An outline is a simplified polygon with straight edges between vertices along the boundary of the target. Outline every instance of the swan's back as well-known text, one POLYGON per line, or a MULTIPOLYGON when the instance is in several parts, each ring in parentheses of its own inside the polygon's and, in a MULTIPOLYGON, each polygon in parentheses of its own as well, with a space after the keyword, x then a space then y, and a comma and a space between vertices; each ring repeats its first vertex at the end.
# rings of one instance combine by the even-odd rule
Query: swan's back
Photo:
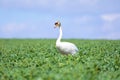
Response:
POLYGON ((72 43, 68 42, 61 42, 57 44, 56 45, 56 46, 61 53, 64 54, 72 54, 73 55, 78 52, 78 48, 72 43))

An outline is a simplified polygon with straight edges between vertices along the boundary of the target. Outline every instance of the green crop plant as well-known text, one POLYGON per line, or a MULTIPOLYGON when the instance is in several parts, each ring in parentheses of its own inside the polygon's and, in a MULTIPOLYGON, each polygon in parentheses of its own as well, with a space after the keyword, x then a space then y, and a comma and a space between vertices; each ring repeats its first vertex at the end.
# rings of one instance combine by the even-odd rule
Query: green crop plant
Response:
POLYGON ((86 40, 74 39, 70 39, 64 40, 77 44, 75 45, 79 48, 79 52, 74 56, 70 55, 66 56, 59 53, 55 46, 55 39, 0 39, 0 80, 120 80, 120 40, 86 40))

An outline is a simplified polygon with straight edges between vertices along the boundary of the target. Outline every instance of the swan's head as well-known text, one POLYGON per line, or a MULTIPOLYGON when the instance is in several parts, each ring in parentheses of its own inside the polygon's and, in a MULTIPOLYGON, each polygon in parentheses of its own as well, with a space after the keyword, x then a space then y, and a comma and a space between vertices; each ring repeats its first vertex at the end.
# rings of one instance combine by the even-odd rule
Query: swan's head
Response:
POLYGON ((56 22, 55 23, 55 27, 54 28, 62 26, 60 25, 62 24, 58 21, 56 22))

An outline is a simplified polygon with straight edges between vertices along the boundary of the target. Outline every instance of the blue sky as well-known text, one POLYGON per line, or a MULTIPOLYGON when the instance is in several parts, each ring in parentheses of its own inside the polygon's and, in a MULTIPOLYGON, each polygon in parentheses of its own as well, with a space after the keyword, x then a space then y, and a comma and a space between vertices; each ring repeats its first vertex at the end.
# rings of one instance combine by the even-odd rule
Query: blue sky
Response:
POLYGON ((71 38, 90 39, 120 39, 120 0, 0 0, 0 38, 57 38, 59 34, 59 29, 54 29, 54 22, 58 21, 57 20, 61 21, 62 26, 63 30, 63 38, 71 38))

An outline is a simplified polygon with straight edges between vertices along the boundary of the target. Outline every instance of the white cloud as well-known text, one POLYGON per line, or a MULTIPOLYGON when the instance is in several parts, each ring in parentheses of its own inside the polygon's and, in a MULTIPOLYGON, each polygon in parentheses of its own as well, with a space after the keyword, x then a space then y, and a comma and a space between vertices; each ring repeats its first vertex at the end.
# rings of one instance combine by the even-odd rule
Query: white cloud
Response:
POLYGON ((95 10, 96 10, 96 4, 97 4, 99 0, 74 0, 76 1, 70 0, 0 0, 0 7, 4 9, 11 9, 9 10, 13 9, 12 10, 16 9, 14 10, 18 9, 16 10, 36 11, 40 12, 44 14, 44 12, 49 13, 51 13, 57 15, 66 15, 75 13, 77 14, 79 13, 88 11, 91 12, 95 10))
MULTIPOLYGON (((40 23, 42 24, 28 23, 18 23, 14 22, 12 23, 7 23, 4 25, 0 25, 1 26, 0 29, 0 38, 39 38, 50 37, 50 30, 51 28, 46 30, 46 29, 44 25, 46 24, 42 23, 44 24, 40 23)), ((52 28, 53 30, 53 27, 52 28)))
POLYGON ((105 33, 103 36, 103 38, 112 39, 120 39, 120 30, 119 32, 120 28, 119 26, 120 18, 120 14, 118 13, 114 14, 107 14, 101 15, 101 19, 103 20, 103 24, 102 29, 103 33, 105 33))
POLYGON ((107 38, 110 39, 120 39, 120 32, 116 32, 109 34, 107 38))
POLYGON ((44 30, 47 28, 43 28, 45 24, 43 23, 44 24, 40 23, 42 24, 36 23, 29 23, 25 22, 27 23, 21 23, 14 22, 10 23, 6 23, 5 25, 1 25, 0 30, 0 35, 1 33, 0 37, 5 38, 35 38, 44 37, 45 36, 46 38, 46 33, 48 36, 49 32, 50 31, 44 30))
POLYGON ((98 38, 109 39, 120 39, 120 32, 110 32, 112 33, 107 33, 103 35, 102 35, 98 38))
POLYGON ((24 28, 25 30, 26 25, 24 24, 19 24, 13 23, 9 23, 5 25, 2 27, 2 32, 6 33, 7 34, 18 32, 23 30, 24 28))
POLYGON ((110 22, 116 21, 114 20, 120 19, 120 14, 119 13, 117 14, 105 14, 100 17, 105 21, 110 22))
POLYGON ((101 15, 102 20, 104 21, 103 26, 103 30, 106 31, 111 31, 117 28, 116 23, 118 26, 118 23, 116 22, 120 21, 120 14, 116 14, 118 13, 114 14, 107 14, 101 15))
POLYGON ((34 8, 32 7, 37 8, 42 8, 40 7, 51 8, 49 7, 54 8, 60 8, 61 6, 61 8, 65 7, 69 8, 71 5, 72 7, 77 5, 78 6, 82 6, 80 5, 85 6, 90 6, 91 5, 92 6, 98 3, 99 0, 77 0, 73 1, 69 0, 0 0, 0 5, 6 7, 12 7, 10 6, 15 7, 22 7, 26 8, 24 7, 29 8, 27 7, 32 8, 30 7, 34 8))
POLYGON ((95 5, 100 1, 98 0, 78 0, 81 4, 82 5, 95 5))
POLYGON ((94 17, 92 16, 85 15, 81 16, 74 17, 74 19, 72 21, 76 24, 82 24, 80 23, 85 24, 86 24, 93 21, 94 19, 94 17))
MULTIPOLYGON (((27 34, 27 31, 32 30, 32 29, 29 29, 29 26, 26 24, 24 23, 17 24, 17 23, 7 23, 6 24, 1 26, 1 28, 0 31, 2 35, 0 35, 0 37, 8 37, 8 38, 12 38, 12 37, 18 37, 18 36, 20 37, 22 35, 24 36, 26 34, 27 34), (24 33, 26 33, 24 34, 24 33)), ((29 33, 29 32, 28 33, 29 33)))

